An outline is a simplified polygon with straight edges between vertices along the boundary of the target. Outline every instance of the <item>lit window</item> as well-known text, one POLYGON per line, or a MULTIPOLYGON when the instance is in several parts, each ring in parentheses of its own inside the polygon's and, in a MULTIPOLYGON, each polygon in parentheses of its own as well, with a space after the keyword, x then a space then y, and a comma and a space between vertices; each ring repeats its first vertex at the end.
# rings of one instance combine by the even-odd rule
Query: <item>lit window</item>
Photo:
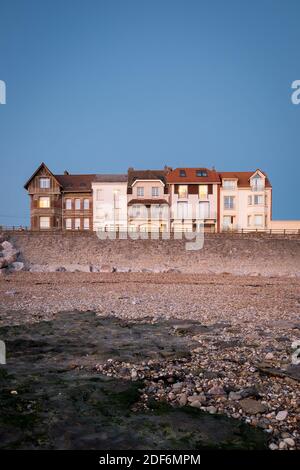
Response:
POLYGON ((44 197, 40 197, 39 200, 39 208, 50 208, 50 197, 46 196, 44 197))
POLYGON ((207 177, 208 175, 206 170, 196 170, 196 176, 199 177, 207 177))
POLYGON ((159 187, 152 187, 152 197, 156 197, 159 196, 159 187))
POLYGON ((187 198, 188 196, 188 186, 186 185, 179 185, 178 188, 178 197, 181 198, 187 198))
POLYGON ((208 195, 208 186, 206 185, 199 185, 199 198, 202 199, 207 199, 208 195))
POLYGON ((72 208, 72 200, 70 199, 66 199, 66 208, 67 210, 71 210, 72 208))
POLYGON ((50 217, 40 217, 40 229, 49 229, 50 227, 50 217))
POLYGON ((223 188, 227 190, 232 190, 236 189, 236 182, 233 180, 223 180, 223 188))
POLYGON ((80 210, 81 203, 80 205, 81 202, 80 199, 75 199, 75 210, 80 210))
POLYGON ((224 209, 234 209, 234 197, 232 196, 224 196, 224 209))
POLYGON ((50 187, 50 178, 48 178, 42 177, 44 178, 40 178, 40 188, 45 189, 49 189, 50 187))
POLYGON ((75 230, 79 230, 80 228, 80 218, 75 218, 75 230))
POLYGON ((179 173, 180 177, 185 177, 186 175, 186 171, 184 170, 180 170, 179 173))
POLYGON ((83 206, 84 210, 88 210, 89 208, 89 199, 84 199, 83 204, 83 206))
POLYGON ((144 195, 144 187, 137 187, 137 196, 139 197, 143 197, 144 195))
POLYGON ((65 221, 65 225, 67 230, 71 230, 72 228, 72 220, 71 218, 67 218, 65 221))
POLYGON ((88 230, 89 228, 89 218, 84 218, 84 230, 88 230))
POLYGON ((254 218, 254 222, 255 226, 262 226, 263 224, 263 216, 261 215, 255 215, 254 218))
POLYGON ((259 205, 263 204, 263 196, 261 195, 254 195, 254 205, 259 205))

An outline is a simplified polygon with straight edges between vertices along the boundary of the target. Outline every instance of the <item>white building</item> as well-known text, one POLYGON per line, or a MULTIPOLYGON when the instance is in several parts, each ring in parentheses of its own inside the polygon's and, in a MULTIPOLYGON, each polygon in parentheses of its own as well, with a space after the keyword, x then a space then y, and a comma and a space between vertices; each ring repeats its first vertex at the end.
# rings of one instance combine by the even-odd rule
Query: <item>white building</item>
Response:
POLYGON ((100 175, 96 175, 92 183, 93 201, 93 231, 102 231, 127 232, 127 174, 102 174, 100 175))
POLYGON ((259 168, 254 172, 219 172, 221 182, 220 213, 221 231, 232 230, 258 230, 263 231, 271 228, 272 208, 272 188, 267 176, 259 168))

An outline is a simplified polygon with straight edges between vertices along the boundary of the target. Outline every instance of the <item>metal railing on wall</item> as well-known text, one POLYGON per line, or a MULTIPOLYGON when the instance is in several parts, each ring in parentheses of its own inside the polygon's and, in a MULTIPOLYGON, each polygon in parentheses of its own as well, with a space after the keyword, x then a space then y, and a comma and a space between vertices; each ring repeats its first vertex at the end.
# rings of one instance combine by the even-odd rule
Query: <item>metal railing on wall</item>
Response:
MULTIPOLYGON (((40 229, 31 230, 28 226, 16 225, 10 226, 4 225, 0 225, 0 232, 8 232, 31 233, 43 233, 47 234, 52 233, 75 234, 94 233, 94 230, 80 229, 40 229)), ((230 235, 239 234, 276 235, 300 235, 300 229, 265 229, 257 228, 227 229, 223 228, 221 233, 230 235)), ((158 234, 162 235, 168 233, 168 231, 154 230, 138 230, 134 231, 130 230, 127 231, 115 229, 113 227, 109 227, 102 231, 104 233, 111 233, 115 231, 118 234, 134 233, 145 234, 158 234)), ((191 233, 195 231, 190 229, 189 227, 178 227, 174 228, 171 228, 170 233, 191 233)), ((204 233, 208 233, 215 234, 220 233, 213 227, 204 227, 204 233)))

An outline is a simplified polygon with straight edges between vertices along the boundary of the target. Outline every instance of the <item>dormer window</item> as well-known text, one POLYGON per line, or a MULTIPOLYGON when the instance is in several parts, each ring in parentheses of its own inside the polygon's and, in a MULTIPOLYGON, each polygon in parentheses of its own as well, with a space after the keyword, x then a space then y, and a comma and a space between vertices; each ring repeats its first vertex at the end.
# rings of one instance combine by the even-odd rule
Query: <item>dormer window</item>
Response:
POLYGON ((207 177, 208 175, 206 170, 196 170, 196 176, 199 177, 207 177))
POLYGON ((186 171, 182 169, 182 170, 179 171, 179 176, 182 177, 186 177, 186 171))
POLYGON ((251 179, 251 184, 252 190, 256 191, 260 191, 264 189, 264 179, 258 174, 257 174, 252 178, 251 179))
POLYGON ((223 180, 223 188, 227 190, 235 190, 236 188, 236 181, 234 180, 223 180))

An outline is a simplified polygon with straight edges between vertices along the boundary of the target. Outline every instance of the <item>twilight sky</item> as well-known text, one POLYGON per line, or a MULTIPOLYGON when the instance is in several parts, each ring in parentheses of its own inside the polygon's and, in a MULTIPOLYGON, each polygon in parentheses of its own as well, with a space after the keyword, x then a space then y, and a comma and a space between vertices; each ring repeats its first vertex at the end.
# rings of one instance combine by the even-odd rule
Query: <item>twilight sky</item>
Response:
POLYGON ((136 168, 160 168, 167 164, 171 166, 214 167, 219 170, 254 170, 258 167, 267 172, 273 185, 273 218, 300 218, 299 199, 299 164, 300 106, 291 103, 292 82, 300 78, 300 0, 68 0, 0 0, 0 79, 7 83, 7 105, 0 105, 0 224, 28 224, 29 201, 23 185, 42 160, 55 173, 62 173, 65 168, 74 173, 125 172, 130 165, 136 168))

